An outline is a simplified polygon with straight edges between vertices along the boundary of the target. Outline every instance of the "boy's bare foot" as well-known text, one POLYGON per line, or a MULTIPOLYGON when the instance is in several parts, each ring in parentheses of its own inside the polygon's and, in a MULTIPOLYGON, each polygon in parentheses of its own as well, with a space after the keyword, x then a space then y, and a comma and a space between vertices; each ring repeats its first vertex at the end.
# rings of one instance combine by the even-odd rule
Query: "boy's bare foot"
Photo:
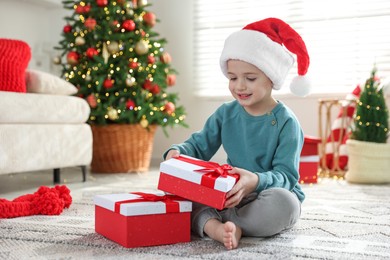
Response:
POLYGON ((221 223, 219 220, 215 219, 210 219, 210 220, 206 222, 206 224, 204 228, 205 233, 211 238, 220 242, 224 244, 225 248, 229 250, 237 248, 240 240, 242 232, 240 227, 236 226, 234 223, 229 221, 225 223, 221 223))
POLYGON ((227 222, 223 224, 224 231, 223 234, 223 243, 228 250, 234 249, 237 248, 239 241, 241 237, 241 229, 238 227, 232 222, 227 222))

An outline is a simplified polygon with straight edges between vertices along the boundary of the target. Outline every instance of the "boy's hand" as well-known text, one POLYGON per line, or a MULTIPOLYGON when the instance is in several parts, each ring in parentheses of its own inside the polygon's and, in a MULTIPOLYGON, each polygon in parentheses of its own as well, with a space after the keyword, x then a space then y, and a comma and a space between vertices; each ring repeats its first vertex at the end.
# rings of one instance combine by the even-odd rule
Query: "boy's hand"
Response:
POLYGON ((165 159, 167 160, 173 158, 179 157, 180 155, 180 151, 173 149, 171 150, 167 153, 167 155, 165 159))
POLYGON ((231 208, 237 206, 245 196, 254 191, 257 186, 259 180, 257 175, 251 172, 244 169, 234 167, 229 173, 233 174, 236 173, 240 175, 240 179, 226 195, 227 199, 225 203, 225 208, 231 208))

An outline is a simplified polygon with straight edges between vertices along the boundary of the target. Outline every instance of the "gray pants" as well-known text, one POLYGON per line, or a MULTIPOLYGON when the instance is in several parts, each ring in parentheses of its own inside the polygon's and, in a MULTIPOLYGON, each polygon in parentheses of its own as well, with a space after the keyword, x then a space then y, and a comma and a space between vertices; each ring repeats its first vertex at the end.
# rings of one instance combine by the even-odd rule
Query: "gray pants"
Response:
POLYGON ((213 208, 197 203, 193 203, 193 209, 191 217, 192 225, 192 231, 202 237, 204 236, 204 226, 209 219, 215 218, 222 222, 231 221, 241 228, 243 236, 260 237, 268 237, 279 233, 292 227, 299 219, 301 212, 301 204, 296 195, 288 190, 281 188, 271 188, 258 193, 251 193, 240 202, 240 204, 233 208, 226 209, 219 211, 213 208))

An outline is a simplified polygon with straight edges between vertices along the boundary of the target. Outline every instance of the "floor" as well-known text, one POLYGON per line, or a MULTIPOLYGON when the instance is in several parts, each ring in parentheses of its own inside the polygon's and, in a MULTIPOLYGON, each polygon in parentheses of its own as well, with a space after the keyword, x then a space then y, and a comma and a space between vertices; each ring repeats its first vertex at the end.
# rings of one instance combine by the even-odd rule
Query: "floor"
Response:
MULTIPOLYGON (((151 168, 149 172, 145 173, 134 173, 112 174, 93 174, 88 170, 86 182, 82 182, 82 174, 80 166, 61 169, 61 184, 65 184, 70 188, 76 188, 100 186, 104 184, 113 183, 123 180, 130 183, 133 183, 134 187, 151 187, 149 188, 157 187, 158 177, 158 168, 151 168)), ((10 200, 26 193, 33 193, 41 186, 53 186, 53 174, 52 170, 46 170, 44 171, 40 171, 19 173, 0 175, 0 198, 4 198, 10 200)))

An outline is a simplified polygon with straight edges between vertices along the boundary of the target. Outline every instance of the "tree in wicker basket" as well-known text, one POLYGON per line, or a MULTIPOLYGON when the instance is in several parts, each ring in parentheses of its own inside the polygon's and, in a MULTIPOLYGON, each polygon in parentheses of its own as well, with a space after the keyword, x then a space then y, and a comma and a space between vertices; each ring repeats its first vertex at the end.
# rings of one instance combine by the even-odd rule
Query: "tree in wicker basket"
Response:
POLYGON ((390 176, 389 172, 390 164, 390 144, 386 143, 389 131, 389 116, 383 91, 383 86, 380 81, 376 76, 376 67, 371 71, 371 77, 367 79, 357 104, 356 112, 354 116, 354 124, 351 136, 347 143, 349 160, 348 165, 348 170, 346 174, 346 180, 351 182, 362 183, 385 183, 390 182, 390 176))
POLYGON ((71 10, 71 15, 65 18, 66 22, 62 34, 63 38, 56 49, 61 50, 61 57, 56 58, 56 63, 62 65, 63 76, 78 88, 77 95, 84 98, 92 108, 88 122, 91 124, 94 138, 92 172, 138 172, 147 171, 149 167, 154 134, 157 126, 161 126, 166 134, 166 127, 185 126, 185 111, 183 107, 177 105, 178 95, 168 90, 176 81, 176 72, 171 65, 171 56, 164 48, 166 40, 158 37, 158 33, 153 31, 153 27, 158 21, 154 13, 147 11, 148 4, 146 0, 66 0, 62 2, 65 8, 71 10))

